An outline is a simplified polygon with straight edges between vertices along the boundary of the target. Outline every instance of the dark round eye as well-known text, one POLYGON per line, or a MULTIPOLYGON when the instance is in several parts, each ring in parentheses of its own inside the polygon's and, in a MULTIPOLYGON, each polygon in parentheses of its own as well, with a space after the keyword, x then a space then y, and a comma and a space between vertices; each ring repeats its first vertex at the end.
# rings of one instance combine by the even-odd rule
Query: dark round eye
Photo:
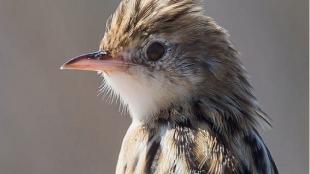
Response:
POLYGON ((154 42, 152 43, 148 46, 148 47, 146 51, 146 55, 148 59, 152 61, 156 61, 163 57, 166 51, 165 47, 162 43, 158 42, 154 42))

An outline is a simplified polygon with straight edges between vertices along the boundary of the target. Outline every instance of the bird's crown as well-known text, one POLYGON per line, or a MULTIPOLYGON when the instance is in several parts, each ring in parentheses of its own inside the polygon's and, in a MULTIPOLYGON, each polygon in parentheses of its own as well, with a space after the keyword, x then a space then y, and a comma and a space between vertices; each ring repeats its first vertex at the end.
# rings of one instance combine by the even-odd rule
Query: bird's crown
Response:
POLYGON ((113 15, 109 19, 106 26, 106 32, 100 47, 106 49, 117 51, 123 47, 128 46, 134 39, 138 39, 142 37, 147 37, 147 36, 157 32, 163 32, 167 31, 172 28, 175 27, 172 23, 178 19, 183 18, 183 21, 191 22, 189 17, 192 17, 196 15, 202 15, 203 9, 199 0, 123 0, 118 7, 113 15))

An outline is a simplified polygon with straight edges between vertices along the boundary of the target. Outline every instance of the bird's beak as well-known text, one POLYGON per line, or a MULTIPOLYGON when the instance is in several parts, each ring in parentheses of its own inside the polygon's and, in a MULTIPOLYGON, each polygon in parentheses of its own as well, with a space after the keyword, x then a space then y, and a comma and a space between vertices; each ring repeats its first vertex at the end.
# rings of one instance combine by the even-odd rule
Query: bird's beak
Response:
POLYGON ((60 67, 60 69, 71 69, 75 70, 94 71, 102 71, 109 72, 123 68, 127 67, 129 65, 123 61, 119 59, 114 58, 111 56, 105 51, 99 51, 92 53, 86 54, 73 58, 60 67))

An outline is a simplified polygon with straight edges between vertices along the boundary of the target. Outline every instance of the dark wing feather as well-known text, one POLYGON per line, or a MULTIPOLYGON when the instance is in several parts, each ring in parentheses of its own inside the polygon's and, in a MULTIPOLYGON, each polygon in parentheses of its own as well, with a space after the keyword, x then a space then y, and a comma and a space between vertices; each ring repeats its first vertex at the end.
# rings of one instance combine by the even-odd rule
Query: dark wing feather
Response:
POLYGON ((255 129, 250 135, 245 136, 245 142, 250 148, 251 146, 251 150, 253 162, 254 163, 252 168, 255 168, 255 171, 257 171, 257 173, 264 174, 278 174, 278 171, 274 161, 270 153, 270 152, 265 144, 259 134, 255 129))

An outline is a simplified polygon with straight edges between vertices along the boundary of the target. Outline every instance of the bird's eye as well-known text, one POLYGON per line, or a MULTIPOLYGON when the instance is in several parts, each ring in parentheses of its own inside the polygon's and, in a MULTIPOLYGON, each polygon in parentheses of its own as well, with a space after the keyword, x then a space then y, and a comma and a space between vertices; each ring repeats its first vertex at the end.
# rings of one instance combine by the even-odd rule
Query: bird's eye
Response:
POLYGON ((152 43, 148 46, 148 47, 146 51, 146 55, 148 59, 152 61, 156 61, 163 57, 166 51, 165 47, 162 43, 158 42, 154 42, 152 43))

